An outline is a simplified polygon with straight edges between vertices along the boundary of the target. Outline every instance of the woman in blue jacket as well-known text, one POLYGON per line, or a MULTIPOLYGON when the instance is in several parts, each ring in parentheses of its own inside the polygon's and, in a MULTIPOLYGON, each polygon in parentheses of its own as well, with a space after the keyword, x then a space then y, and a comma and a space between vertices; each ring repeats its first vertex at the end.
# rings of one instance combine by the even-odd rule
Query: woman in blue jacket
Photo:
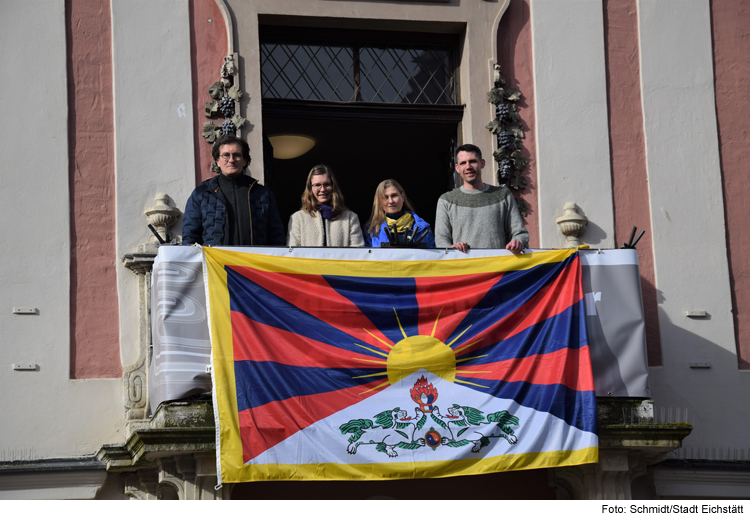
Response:
POLYGON ((417 240, 431 248, 435 248, 435 241, 429 224, 416 214, 401 185, 393 179, 387 179, 380 183, 377 188, 374 197, 372 213, 365 227, 365 246, 370 247, 379 247, 390 241, 388 230, 393 238, 397 240, 397 246, 410 246, 417 240), (422 239, 422 236, 426 231, 426 235, 422 239))

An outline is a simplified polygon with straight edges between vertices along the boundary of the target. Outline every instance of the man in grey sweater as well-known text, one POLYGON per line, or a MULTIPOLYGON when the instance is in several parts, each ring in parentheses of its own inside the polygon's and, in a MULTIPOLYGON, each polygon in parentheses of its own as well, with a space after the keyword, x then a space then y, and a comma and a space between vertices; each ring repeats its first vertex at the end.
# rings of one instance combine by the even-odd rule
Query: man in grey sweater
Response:
POLYGON ((482 173, 485 163, 479 148, 469 143, 458 148, 455 168, 464 181, 462 186, 444 194, 439 199, 436 212, 435 237, 437 247, 451 247, 466 253, 470 248, 483 249, 505 249, 518 253, 528 246, 529 237, 514 198, 506 186, 496 187, 482 182, 482 173))

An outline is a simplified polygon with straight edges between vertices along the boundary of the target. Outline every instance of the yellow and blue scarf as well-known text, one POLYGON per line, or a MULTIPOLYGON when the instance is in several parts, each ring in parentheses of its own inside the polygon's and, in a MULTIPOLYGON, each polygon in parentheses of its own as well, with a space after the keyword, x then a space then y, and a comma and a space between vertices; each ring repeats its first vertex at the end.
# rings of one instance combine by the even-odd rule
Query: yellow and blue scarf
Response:
POLYGON ((390 232, 404 233, 411 230, 413 226, 415 221, 413 215, 407 211, 402 214, 399 218, 395 219, 390 218, 386 216, 387 228, 390 232))

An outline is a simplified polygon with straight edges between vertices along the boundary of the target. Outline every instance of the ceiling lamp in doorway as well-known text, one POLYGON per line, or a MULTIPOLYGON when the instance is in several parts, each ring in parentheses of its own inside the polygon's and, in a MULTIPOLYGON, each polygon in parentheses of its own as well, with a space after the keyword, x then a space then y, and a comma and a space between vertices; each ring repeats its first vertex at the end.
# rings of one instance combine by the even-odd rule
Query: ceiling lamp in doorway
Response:
POLYGON ((273 147, 273 157, 276 159, 293 159, 302 156, 311 150, 315 145, 315 140, 311 137, 299 135, 273 135, 268 137, 273 147))

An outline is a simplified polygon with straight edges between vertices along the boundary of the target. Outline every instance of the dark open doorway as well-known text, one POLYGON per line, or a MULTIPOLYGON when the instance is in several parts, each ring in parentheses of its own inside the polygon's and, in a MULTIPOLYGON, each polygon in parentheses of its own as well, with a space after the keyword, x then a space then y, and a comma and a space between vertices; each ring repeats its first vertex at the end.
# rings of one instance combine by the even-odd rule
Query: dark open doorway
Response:
POLYGON ((453 187, 451 156, 456 135, 456 125, 452 123, 373 120, 363 116, 357 119, 345 119, 332 115, 327 118, 320 116, 313 119, 272 117, 267 117, 264 112, 263 128, 266 135, 294 133, 315 138, 316 144, 312 150, 298 158, 287 160, 273 159, 268 153, 263 161, 267 169, 267 184, 274 191, 283 221, 300 208, 300 200, 308 173, 314 165, 323 163, 331 166, 343 191, 348 207, 358 215, 363 226, 370 216, 375 189, 382 180, 392 178, 401 183, 419 215, 434 225, 436 203, 440 195, 453 187))
POLYGON ((464 107, 457 104, 456 60, 457 38, 456 34, 432 34, 409 31, 377 31, 327 28, 324 32, 315 28, 272 26, 260 27, 262 100, 264 143, 264 168, 266 185, 274 191, 283 221, 300 208, 300 200, 308 173, 313 166, 322 163, 332 167, 346 199, 347 206, 359 216, 363 227, 371 213, 375 189, 382 180, 392 178, 401 183, 419 215, 433 225, 438 196, 454 187, 452 156, 464 107), (316 144, 308 153, 294 159, 275 159, 266 138, 275 135, 301 135, 313 138, 316 144))

